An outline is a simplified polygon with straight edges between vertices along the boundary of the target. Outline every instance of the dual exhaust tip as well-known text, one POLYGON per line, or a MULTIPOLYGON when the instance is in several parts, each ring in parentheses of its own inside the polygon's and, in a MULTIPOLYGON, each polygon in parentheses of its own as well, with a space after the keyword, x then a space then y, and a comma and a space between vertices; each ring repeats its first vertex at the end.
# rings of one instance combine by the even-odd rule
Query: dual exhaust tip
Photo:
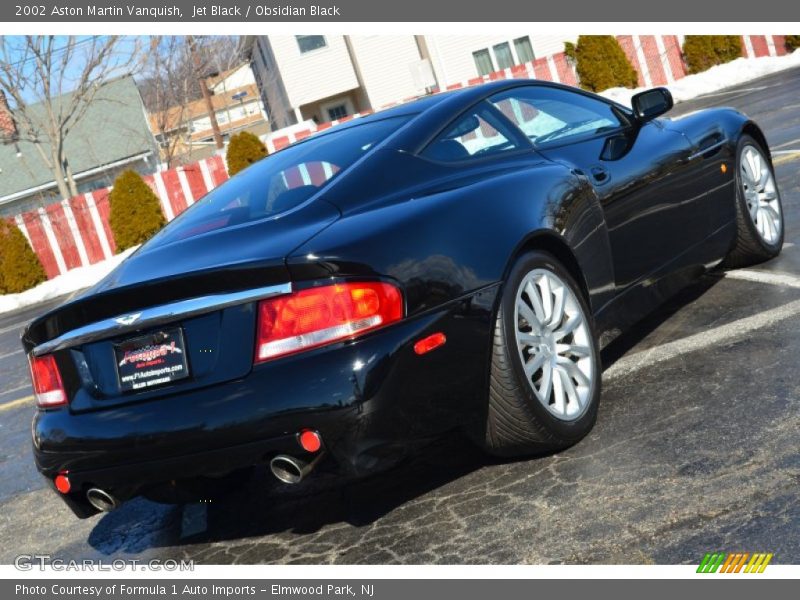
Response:
MULTIPOLYGON (((287 484, 298 484, 313 470, 323 453, 321 453, 310 462, 304 461, 289 455, 277 455, 270 462, 270 470, 277 479, 287 484)), ((87 501, 98 511, 108 513, 119 507, 121 503, 114 495, 102 489, 94 487, 88 490, 86 494, 87 501)))
MULTIPOLYGON (((277 479, 287 484, 298 484, 312 471, 324 454, 321 437, 317 431, 303 430, 297 437, 304 450, 317 453, 313 460, 307 461, 285 454, 278 455, 270 460, 270 470, 277 479)), ((112 494, 100 488, 92 487, 86 493, 87 500, 93 507, 102 512, 111 512, 120 506, 121 502, 112 494)))

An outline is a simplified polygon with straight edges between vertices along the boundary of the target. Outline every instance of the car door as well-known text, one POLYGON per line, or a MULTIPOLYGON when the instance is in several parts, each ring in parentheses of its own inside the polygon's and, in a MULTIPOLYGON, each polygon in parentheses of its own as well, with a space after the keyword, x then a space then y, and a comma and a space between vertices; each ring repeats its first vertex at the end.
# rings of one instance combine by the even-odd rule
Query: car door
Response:
POLYGON ((580 176, 585 176, 593 187, 604 211, 613 257, 616 285, 618 291, 661 271, 679 267, 680 254, 710 234, 708 220, 702 213, 702 206, 693 200, 691 165, 685 160, 692 149, 685 137, 664 127, 659 120, 637 125, 628 112, 611 103, 584 93, 546 85, 526 85, 503 91, 489 100, 531 139, 537 151, 548 159, 568 164, 580 176))

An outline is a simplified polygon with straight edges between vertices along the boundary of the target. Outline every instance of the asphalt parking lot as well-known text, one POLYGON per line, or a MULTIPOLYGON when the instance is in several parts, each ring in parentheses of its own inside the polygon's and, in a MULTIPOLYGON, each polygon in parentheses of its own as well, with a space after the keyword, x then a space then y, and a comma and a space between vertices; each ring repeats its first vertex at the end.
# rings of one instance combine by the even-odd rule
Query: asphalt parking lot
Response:
POLYGON ((605 349, 604 387, 597 426, 583 442, 562 453, 540 459, 504 462, 487 459, 456 434, 435 443, 424 453, 387 474, 341 487, 323 473, 303 490, 283 486, 262 473, 243 490, 219 502, 176 507, 136 500, 109 514, 79 522, 43 483, 31 463, 29 429, 33 407, 25 357, 17 341, 23 325, 47 305, 0 317, 0 563, 11 563, 16 555, 42 553, 61 558, 190 558, 201 563, 698 563, 706 551, 772 552, 776 563, 800 563, 800 367, 800 69, 794 69, 676 106, 676 114, 714 105, 731 105, 746 111, 764 128, 774 155, 785 215, 786 243, 781 257, 751 269, 709 275, 605 349))

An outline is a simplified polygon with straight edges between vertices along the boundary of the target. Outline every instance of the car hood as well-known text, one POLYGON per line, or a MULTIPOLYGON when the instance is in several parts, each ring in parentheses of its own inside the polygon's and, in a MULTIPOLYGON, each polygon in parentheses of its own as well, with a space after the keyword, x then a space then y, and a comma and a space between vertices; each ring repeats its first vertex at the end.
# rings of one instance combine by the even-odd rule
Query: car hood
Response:
POLYGON ((291 278, 284 260, 292 251, 338 219, 340 215, 338 208, 318 198, 281 216, 205 233, 178 241, 161 243, 158 237, 146 243, 97 284, 64 304, 33 321, 23 335, 23 344, 28 352, 35 346, 81 326, 143 308, 194 297, 255 288, 288 282, 291 278))

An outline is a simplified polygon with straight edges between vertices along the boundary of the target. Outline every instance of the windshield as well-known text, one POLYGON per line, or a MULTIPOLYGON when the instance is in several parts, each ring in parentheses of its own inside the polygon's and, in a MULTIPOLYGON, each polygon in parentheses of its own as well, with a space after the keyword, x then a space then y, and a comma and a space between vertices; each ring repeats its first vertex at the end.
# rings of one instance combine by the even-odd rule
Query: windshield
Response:
POLYGON ((211 192, 161 230, 152 240, 162 243, 168 243, 208 232, 281 214, 301 204, 326 186, 372 148, 409 120, 410 114, 360 124, 319 136, 289 147, 256 163, 211 192))

